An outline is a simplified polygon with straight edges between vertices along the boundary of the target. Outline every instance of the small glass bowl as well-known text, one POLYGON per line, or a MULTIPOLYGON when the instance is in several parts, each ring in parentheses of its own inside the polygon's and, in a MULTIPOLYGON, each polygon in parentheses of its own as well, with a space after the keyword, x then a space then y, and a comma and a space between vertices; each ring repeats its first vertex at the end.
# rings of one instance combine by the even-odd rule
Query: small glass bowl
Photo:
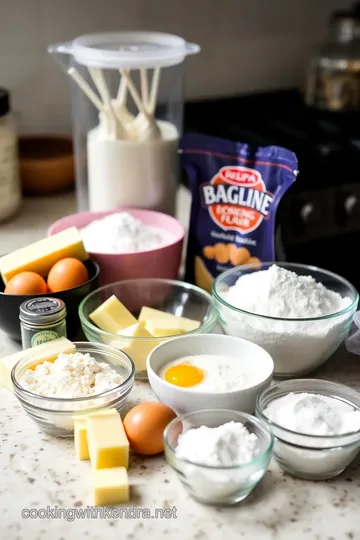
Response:
POLYGON ((25 370, 36 365, 36 356, 30 352, 19 361, 12 369, 11 377, 15 394, 26 413, 36 422, 42 431, 58 437, 72 437, 74 430, 74 417, 113 408, 120 412, 134 384, 135 366, 131 359, 124 353, 108 346, 96 343, 80 342, 74 342, 77 352, 88 353, 99 362, 106 362, 124 378, 123 382, 112 389, 97 395, 87 397, 64 399, 44 396, 30 392, 22 387, 19 380, 25 370))
POLYGON ((199 288, 184 282, 158 278, 140 278, 120 281, 102 287, 87 296, 79 306, 79 316, 84 334, 89 341, 104 343, 129 354, 136 366, 136 378, 147 380, 146 358, 156 346, 178 335, 160 338, 156 337, 126 337, 104 331, 99 328, 90 320, 89 315, 106 300, 114 294, 137 318, 142 307, 145 306, 168 312, 177 316, 200 321, 200 326, 196 329, 181 335, 210 333, 215 328, 216 318, 210 294, 199 288))
POLYGON ((253 342, 264 348, 273 358, 275 366, 275 377, 282 378, 299 377, 309 373, 321 365, 334 353, 349 331, 359 298, 358 293, 352 284, 340 276, 333 273, 314 266, 293 263, 265 262, 236 267, 220 274, 213 283, 212 293, 219 323, 226 334, 243 338, 253 342), (322 317, 300 318, 279 318, 246 311, 233 306, 224 298, 224 294, 242 276, 269 269, 273 264, 302 276, 310 276, 330 290, 350 299, 348 306, 334 313, 322 317))
POLYGON ((325 480, 336 476, 343 472, 355 458, 360 449, 360 430, 336 436, 308 435, 287 429, 270 420, 265 411, 268 405, 273 401, 290 393, 313 393, 341 400, 360 411, 360 393, 344 385, 320 379, 294 379, 276 384, 259 394, 256 406, 256 414, 260 420, 267 423, 274 436, 274 458, 283 470, 293 476, 308 480, 325 480))
POLYGON ((248 414, 225 409, 213 410, 200 410, 175 418, 166 428, 164 432, 164 443, 166 459, 175 471, 191 497, 204 504, 229 506, 244 500, 261 480, 268 468, 272 455, 273 437, 268 427, 256 418, 248 414), (260 453, 250 462, 243 464, 225 467, 201 465, 184 459, 179 459, 176 454, 176 449, 179 435, 189 429, 204 426, 217 427, 231 421, 243 423, 249 432, 254 434, 258 437, 260 453))

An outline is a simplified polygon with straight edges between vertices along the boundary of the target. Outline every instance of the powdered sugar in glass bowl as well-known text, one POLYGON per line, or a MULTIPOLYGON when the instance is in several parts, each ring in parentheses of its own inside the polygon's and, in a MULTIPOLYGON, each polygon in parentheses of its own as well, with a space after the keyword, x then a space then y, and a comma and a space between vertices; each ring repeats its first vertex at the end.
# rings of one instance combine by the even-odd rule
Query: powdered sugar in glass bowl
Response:
POLYGON ((360 449, 360 431, 359 426, 360 404, 360 394, 355 390, 344 385, 320 379, 295 379, 287 381, 283 381, 263 391, 257 398, 256 414, 260 420, 267 423, 274 436, 274 456, 280 467, 291 475, 310 480, 322 480, 334 477, 343 472, 356 457, 360 449), (315 405, 312 409, 311 401, 304 399, 304 394, 311 395, 315 405), (322 406, 316 405, 316 401, 326 398, 327 402, 322 406))
POLYGON ((213 285, 213 296, 219 322, 226 334, 244 338, 261 346, 272 356, 275 366, 275 376, 287 378, 309 373, 325 362, 335 351, 348 333, 358 302, 358 294, 355 288, 344 278, 316 267, 291 263, 270 263, 265 263, 241 266, 227 271, 217 277, 213 285))
MULTIPOLYGON (((173 468, 186 489, 192 497, 203 504, 226 505, 233 505, 245 499, 260 481, 266 472, 272 457, 273 437, 267 425, 251 415, 233 410, 219 409, 210 409, 208 410, 200 410, 175 418, 166 428, 164 432, 164 440, 165 454, 167 461, 173 468), (204 426, 211 428, 219 427, 232 422, 241 423, 249 434, 256 439, 256 448, 251 448, 250 452, 235 451, 234 445, 230 445, 231 452, 238 455, 224 456, 217 462, 211 459, 211 464, 199 463, 200 449, 195 447, 192 459, 185 459, 184 447, 179 453, 177 450, 181 435, 186 433, 191 429, 195 429, 204 426), (239 462, 235 461, 238 456, 239 462)), ((203 444, 209 442, 204 437, 203 444)))

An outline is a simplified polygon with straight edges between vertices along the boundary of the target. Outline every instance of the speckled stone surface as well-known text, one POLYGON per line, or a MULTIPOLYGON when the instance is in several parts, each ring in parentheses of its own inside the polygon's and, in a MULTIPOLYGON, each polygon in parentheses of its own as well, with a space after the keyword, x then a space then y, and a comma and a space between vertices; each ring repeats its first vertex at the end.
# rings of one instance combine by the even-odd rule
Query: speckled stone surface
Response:
MULTIPOLYGON (((5 390, 0 390, 0 463, 2 470, 0 480, 0 538, 7 540, 66 540, 71 538, 92 540, 117 539, 141 540, 149 537, 176 539, 206 539, 241 538, 252 540, 293 539, 335 540, 360 539, 359 505, 360 497, 360 462, 356 462, 338 478, 324 482, 308 482, 295 479, 282 473, 274 462, 261 483, 247 500, 232 508, 217 508, 202 506, 189 498, 173 472, 167 465, 163 457, 141 459, 132 457, 129 473, 131 485, 131 503, 126 508, 149 509, 154 515, 157 508, 176 508, 175 516, 165 519, 114 519, 107 517, 92 519, 75 519, 72 523, 62 519, 22 518, 22 510, 54 508, 80 509, 92 504, 89 487, 89 462, 78 462, 75 457, 73 441, 54 438, 40 432, 24 412, 14 396, 5 390)), ((358 360, 341 351, 316 375, 356 385, 360 381, 358 360)), ((154 399, 147 383, 137 383, 126 407, 132 406, 139 401, 154 399)), ((0 334, 1 354, 15 348, 0 334)))
MULTIPOLYGON (((14 396, 6 390, 0 389, 0 540, 127 540, 163 539, 186 540, 218 540, 238 538, 249 540, 343 540, 360 539, 359 503, 360 499, 360 459, 339 477, 325 482, 311 482, 295 479, 282 473, 273 461, 263 480, 246 501, 231 508, 218 508, 202 506, 190 498, 162 456, 144 459, 132 458, 129 473, 131 488, 131 503, 124 508, 134 511, 128 518, 115 519, 110 516, 84 519, 77 517, 72 521, 61 518, 26 518, 21 515, 31 509, 84 509, 91 504, 89 480, 90 464, 76 461, 73 440, 56 439, 40 432, 24 412, 14 396), (153 516, 158 508, 176 509, 168 519, 131 517, 147 508, 153 516)), ((341 349, 326 365, 313 375, 345 383, 356 387, 360 386, 360 360, 341 349)), ((46 217, 40 228, 36 221, 28 224, 34 231, 26 233, 28 238, 34 240, 42 235, 49 222, 62 214, 61 205, 69 211, 70 196, 54 200, 54 213, 49 212, 49 200, 34 203, 38 211, 47 206, 46 217)), ((22 245, 21 230, 26 224, 26 217, 20 215, 21 226, 15 221, 0 229, 0 253, 8 246, 22 245)), ((127 403, 127 409, 140 401, 154 399, 147 383, 137 383, 127 403)), ((9 341, 0 330, 0 357, 18 350, 19 345, 9 341)))

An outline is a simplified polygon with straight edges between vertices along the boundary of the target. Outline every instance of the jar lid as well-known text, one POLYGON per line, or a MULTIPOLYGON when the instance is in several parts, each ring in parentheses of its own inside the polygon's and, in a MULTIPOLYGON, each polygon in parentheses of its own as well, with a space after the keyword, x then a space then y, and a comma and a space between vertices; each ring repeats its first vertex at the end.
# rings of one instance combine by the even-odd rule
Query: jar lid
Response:
POLYGON ((20 320, 27 323, 37 325, 51 324, 66 316, 66 307, 64 302, 60 299, 45 297, 37 297, 23 302, 20 306, 20 320))
POLYGON ((163 67, 174 65, 181 63, 187 55, 199 53, 200 49, 198 45, 186 42, 183 38, 171 34, 155 32, 108 32, 110 33, 92 34, 79 37, 69 43, 49 47, 48 52, 53 53, 68 54, 73 55, 75 61, 80 64, 91 67, 118 69, 133 69, 163 67))
POLYGON ((4 116, 9 113, 10 109, 10 95, 8 90, 4 88, 0 87, 0 117, 4 116))

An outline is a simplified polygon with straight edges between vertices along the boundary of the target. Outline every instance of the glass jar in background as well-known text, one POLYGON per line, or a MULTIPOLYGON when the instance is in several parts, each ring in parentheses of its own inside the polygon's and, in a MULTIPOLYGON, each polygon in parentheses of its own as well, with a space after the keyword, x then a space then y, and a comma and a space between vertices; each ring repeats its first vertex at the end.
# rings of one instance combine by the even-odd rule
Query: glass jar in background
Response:
POLYGON ((22 196, 20 180, 17 141, 17 133, 14 120, 11 113, 10 94, 6 89, 0 87, 0 221, 6 220, 14 214, 20 206, 22 196))
POLYGON ((183 116, 185 64, 186 57, 199 51, 199 46, 186 42, 178 36, 155 32, 109 32, 78 37, 71 42, 50 46, 48 50, 52 53, 72 80, 73 123, 76 169, 76 187, 78 211, 108 211, 123 207, 135 207, 158 211, 174 215, 180 169, 178 157, 178 146, 182 131, 183 116))
POLYGON ((318 49, 311 60, 308 70, 305 100, 307 105, 323 111, 340 112, 360 112, 360 2, 356 2, 350 9, 338 10, 332 13, 329 22, 327 40, 318 49))

